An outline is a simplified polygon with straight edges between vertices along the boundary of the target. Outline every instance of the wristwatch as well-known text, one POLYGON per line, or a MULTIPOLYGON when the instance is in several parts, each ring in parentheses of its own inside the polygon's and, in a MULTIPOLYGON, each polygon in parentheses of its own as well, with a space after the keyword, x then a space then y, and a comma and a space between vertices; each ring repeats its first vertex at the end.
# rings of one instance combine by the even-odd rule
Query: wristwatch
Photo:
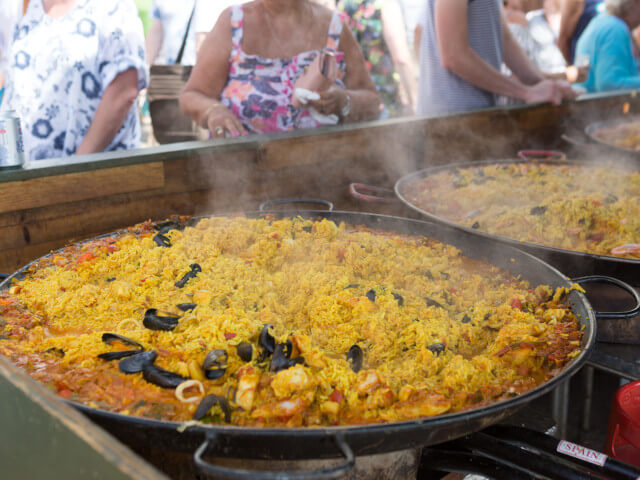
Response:
POLYGON ((340 113, 340 118, 342 119, 346 118, 349 114, 350 113, 351 101, 349 93, 345 93, 346 98, 346 102, 340 113))

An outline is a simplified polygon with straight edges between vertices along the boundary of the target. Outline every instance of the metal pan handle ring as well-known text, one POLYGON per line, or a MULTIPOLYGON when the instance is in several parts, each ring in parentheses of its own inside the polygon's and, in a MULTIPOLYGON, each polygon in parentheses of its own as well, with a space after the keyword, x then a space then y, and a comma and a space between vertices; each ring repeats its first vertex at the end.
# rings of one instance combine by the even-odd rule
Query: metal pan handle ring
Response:
POLYGON ((590 147, 592 146, 588 140, 585 140, 571 136, 567 134, 561 134, 561 139, 573 146, 576 147, 590 147))
POLYGON ((567 159, 566 155, 563 151, 547 150, 520 150, 517 154, 518 158, 525 161, 535 160, 552 161, 566 161, 567 159))
POLYGON ((259 209, 260 213, 270 209, 275 206, 281 205, 292 204, 316 204, 325 207, 327 211, 333 211, 334 207, 333 203, 327 200, 322 199, 310 198, 284 198, 280 199, 268 200, 260 204, 259 209))
POLYGON ((334 479, 344 475, 350 471, 355 466, 355 458, 352 450, 346 442, 342 433, 337 433, 333 438, 338 449, 344 458, 343 462, 333 468, 303 471, 272 472, 245 470, 213 465, 204 460, 203 455, 217 444, 217 435, 214 433, 208 433, 205 440, 196 451, 193 457, 195 465, 202 473, 218 477, 239 479, 275 480, 285 478, 293 480, 330 479, 334 479))
POLYGON ((587 283, 605 283, 612 284, 621 288, 632 295, 636 303, 635 307, 633 309, 623 312, 596 312, 595 314, 597 319, 625 319, 634 317, 640 313, 640 296, 636 290, 626 283, 615 278, 604 276, 586 276, 572 279, 573 282, 581 285, 587 283))
POLYGON ((351 196, 357 199, 368 202, 387 203, 394 203, 399 201, 395 195, 393 190, 381 187, 359 183, 351 183, 349 186, 349 192, 351 196))

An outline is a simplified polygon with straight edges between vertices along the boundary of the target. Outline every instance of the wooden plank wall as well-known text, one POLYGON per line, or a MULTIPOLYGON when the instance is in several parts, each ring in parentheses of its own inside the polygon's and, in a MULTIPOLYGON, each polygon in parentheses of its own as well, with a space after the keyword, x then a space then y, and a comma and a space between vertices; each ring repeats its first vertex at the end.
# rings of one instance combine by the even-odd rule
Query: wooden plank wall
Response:
POLYGON ((397 205, 362 204, 348 195, 349 182, 362 182, 391 188, 398 178, 425 166, 472 160, 512 157, 519 148, 564 146, 559 135, 567 131, 575 134, 588 122, 620 115, 625 104, 630 103, 630 112, 640 112, 640 104, 635 97, 621 95, 568 104, 560 107, 541 106, 504 110, 495 110, 435 119, 393 120, 330 133, 306 134, 264 142, 239 151, 222 152, 214 147, 186 151, 183 157, 167 159, 160 151, 157 162, 88 171, 0 184, 0 272, 11 272, 23 264, 67 243, 118 229, 148 219, 161 219, 173 214, 195 215, 256 210, 261 201, 286 197, 316 197, 333 201, 337 209, 369 211, 392 214, 407 214, 406 210, 397 205))

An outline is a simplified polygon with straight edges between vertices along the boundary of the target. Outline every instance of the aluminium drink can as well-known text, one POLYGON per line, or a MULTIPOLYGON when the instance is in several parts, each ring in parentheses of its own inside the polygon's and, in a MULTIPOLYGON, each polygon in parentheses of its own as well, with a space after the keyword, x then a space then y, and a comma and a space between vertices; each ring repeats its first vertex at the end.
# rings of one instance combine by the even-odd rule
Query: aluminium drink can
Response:
POLYGON ((15 111, 8 111, 4 112, 0 112, 0 168, 11 167, 21 167, 24 163, 24 148, 21 128, 20 123, 20 119, 16 116, 15 111))

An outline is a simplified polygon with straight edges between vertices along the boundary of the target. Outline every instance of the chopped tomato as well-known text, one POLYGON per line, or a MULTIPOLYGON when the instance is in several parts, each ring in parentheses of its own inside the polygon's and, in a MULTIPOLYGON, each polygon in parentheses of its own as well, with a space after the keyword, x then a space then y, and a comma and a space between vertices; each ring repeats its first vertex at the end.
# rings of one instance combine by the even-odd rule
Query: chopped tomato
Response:
POLYGON ((339 248, 337 254, 338 259, 342 262, 345 258, 346 251, 345 248, 339 248))
POLYGON ((69 389, 65 388, 62 389, 58 391, 58 395, 66 399, 68 399, 71 397, 72 393, 69 389))
POLYGON ((232 339, 237 336, 235 333, 225 333, 224 336, 226 340, 228 340, 232 339))
POLYGON ((339 389, 335 389, 329 397, 330 400, 337 403, 340 403, 343 398, 343 396, 339 389))
POLYGON ((279 239, 280 237, 278 233, 276 232, 272 234, 271 237, 271 238, 275 239, 279 239))
POLYGON ((511 307, 517 309, 522 310, 522 304, 521 300, 517 298, 513 298, 510 303, 511 307))
POLYGON ((459 290, 453 287, 448 288, 449 291, 454 294, 459 294, 460 292, 459 290))
POLYGON ((76 263, 80 263, 91 260, 95 258, 95 254, 94 256, 93 252, 85 252, 85 253, 79 256, 76 261, 78 262, 76 263))
POLYGON ((604 233, 602 232, 597 232, 588 236, 588 239, 595 242, 599 242, 603 240, 604 236, 604 233))
POLYGON ((592 200, 592 204, 597 207, 601 206, 602 204, 601 202, 596 200, 592 200))
POLYGON ((107 250, 109 253, 113 253, 116 249, 115 245, 114 244, 110 244, 107 246, 107 250))

